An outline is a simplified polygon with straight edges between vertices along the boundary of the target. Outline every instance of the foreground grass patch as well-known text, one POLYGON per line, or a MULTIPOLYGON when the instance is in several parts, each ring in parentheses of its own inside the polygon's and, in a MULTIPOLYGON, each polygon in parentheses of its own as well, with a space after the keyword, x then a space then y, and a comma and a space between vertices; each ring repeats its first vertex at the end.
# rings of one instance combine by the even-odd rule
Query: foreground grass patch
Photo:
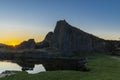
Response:
POLYGON ((3 78, 0 78, 0 80, 120 80, 120 60, 112 57, 113 56, 103 55, 93 55, 95 56, 91 56, 87 57, 90 59, 88 59, 89 61, 87 65, 91 70, 90 72, 86 72, 74 71, 50 71, 49 73, 49 71, 37 74, 28 74, 25 72, 20 72, 15 75, 3 78))

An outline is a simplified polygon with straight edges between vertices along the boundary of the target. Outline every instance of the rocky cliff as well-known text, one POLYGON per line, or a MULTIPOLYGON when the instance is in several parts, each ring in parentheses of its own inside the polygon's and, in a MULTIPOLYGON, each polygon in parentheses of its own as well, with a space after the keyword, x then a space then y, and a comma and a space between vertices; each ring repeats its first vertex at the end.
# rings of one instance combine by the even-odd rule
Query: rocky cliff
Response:
POLYGON ((45 44, 49 44, 45 47, 49 47, 60 51, 63 53, 65 54, 63 55, 70 55, 74 53, 74 54, 81 53, 103 53, 107 51, 106 48, 106 41, 103 39, 101 39, 85 32, 79 29, 74 27, 69 24, 64 20, 59 20, 61 21, 58 21, 54 30, 54 32, 49 32, 42 43, 43 43, 42 46, 45 44))

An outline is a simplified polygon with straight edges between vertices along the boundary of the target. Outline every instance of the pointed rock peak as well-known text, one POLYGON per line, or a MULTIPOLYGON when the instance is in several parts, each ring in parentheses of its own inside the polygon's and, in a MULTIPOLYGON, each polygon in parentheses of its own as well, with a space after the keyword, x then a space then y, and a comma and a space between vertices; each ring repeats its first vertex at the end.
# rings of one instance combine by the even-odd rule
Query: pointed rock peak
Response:
POLYGON ((34 39, 30 39, 27 41, 31 42, 35 42, 35 40, 34 39))
POLYGON ((54 33, 52 32, 50 32, 46 35, 45 40, 45 41, 49 42, 53 37, 54 33))
POLYGON ((58 22, 57 20, 57 25, 64 26, 69 24, 65 21, 67 20, 59 20, 58 22))
POLYGON ((57 20, 56 26, 54 30, 55 33, 61 31, 59 30, 64 30, 66 28, 70 26, 66 21, 67 20, 59 20, 58 22, 57 20))

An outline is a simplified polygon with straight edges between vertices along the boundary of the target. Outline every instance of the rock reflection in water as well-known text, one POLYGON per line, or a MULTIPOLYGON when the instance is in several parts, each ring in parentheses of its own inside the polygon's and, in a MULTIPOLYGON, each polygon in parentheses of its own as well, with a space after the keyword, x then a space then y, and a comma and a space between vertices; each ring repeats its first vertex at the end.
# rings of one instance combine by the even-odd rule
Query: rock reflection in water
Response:
POLYGON ((21 66, 23 71, 32 70, 33 70, 34 67, 36 67, 35 64, 37 65, 38 64, 42 64, 43 65, 42 68, 43 66, 42 71, 48 70, 46 71, 60 70, 69 70, 84 71, 88 71, 88 70, 85 65, 86 62, 85 59, 76 59, 62 58, 42 58, 44 59, 33 60, 35 59, 31 60, 32 59, 28 60, 30 59, 25 59, 21 61, 20 60, 16 62, 17 64, 21 66))
POLYGON ((28 72, 29 74, 33 74, 41 72, 45 72, 46 71, 42 64, 38 61, 30 60, 25 59, 21 61, 19 60, 20 61, 15 61, 18 65, 22 67, 22 69, 20 70, 28 72))
POLYGON ((33 59, 25 59, 27 58, 23 59, 24 58, 17 60, 12 60, 12 62, 5 62, 6 65, 0 65, 0 69, 3 69, 3 71, 9 70, 14 71, 14 70, 21 71, 25 71, 29 73, 36 73, 46 71, 62 70, 69 70, 84 71, 88 71, 88 70, 85 65, 86 62, 85 59, 79 59, 63 58, 49 58, 33 59), (10 67, 10 68, 8 67, 9 65, 10 67), (18 68, 20 69, 17 69, 18 68))

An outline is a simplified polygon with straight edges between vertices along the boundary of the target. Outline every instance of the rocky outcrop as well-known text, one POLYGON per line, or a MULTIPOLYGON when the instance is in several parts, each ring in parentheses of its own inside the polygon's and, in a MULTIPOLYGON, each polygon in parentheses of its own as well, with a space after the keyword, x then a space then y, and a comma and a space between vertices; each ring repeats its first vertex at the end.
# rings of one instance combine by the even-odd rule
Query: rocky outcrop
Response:
POLYGON ((21 43, 21 44, 16 47, 18 49, 32 49, 36 48, 36 44, 34 40, 35 39, 30 39, 27 41, 25 41, 21 43))
POLYGON ((56 49, 60 51, 65 55, 69 55, 79 53, 101 53, 106 52, 106 41, 103 39, 101 39, 85 32, 79 29, 74 27, 69 24, 64 20, 59 20, 61 21, 58 21, 54 30, 54 32, 49 32, 45 38, 46 39, 42 42, 45 44, 46 42, 49 46, 50 47, 54 49, 56 49))
POLYGON ((0 43, 0 48, 5 48, 7 46, 4 44, 0 43))
POLYGON ((49 43, 53 43, 50 41, 53 41, 53 37, 54 33, 53 32, 49 32, 46 36, 44 41, 43 41, 39 43, 38 43, 36 47, 39 48, 49 47, 53 45, 49 43))

